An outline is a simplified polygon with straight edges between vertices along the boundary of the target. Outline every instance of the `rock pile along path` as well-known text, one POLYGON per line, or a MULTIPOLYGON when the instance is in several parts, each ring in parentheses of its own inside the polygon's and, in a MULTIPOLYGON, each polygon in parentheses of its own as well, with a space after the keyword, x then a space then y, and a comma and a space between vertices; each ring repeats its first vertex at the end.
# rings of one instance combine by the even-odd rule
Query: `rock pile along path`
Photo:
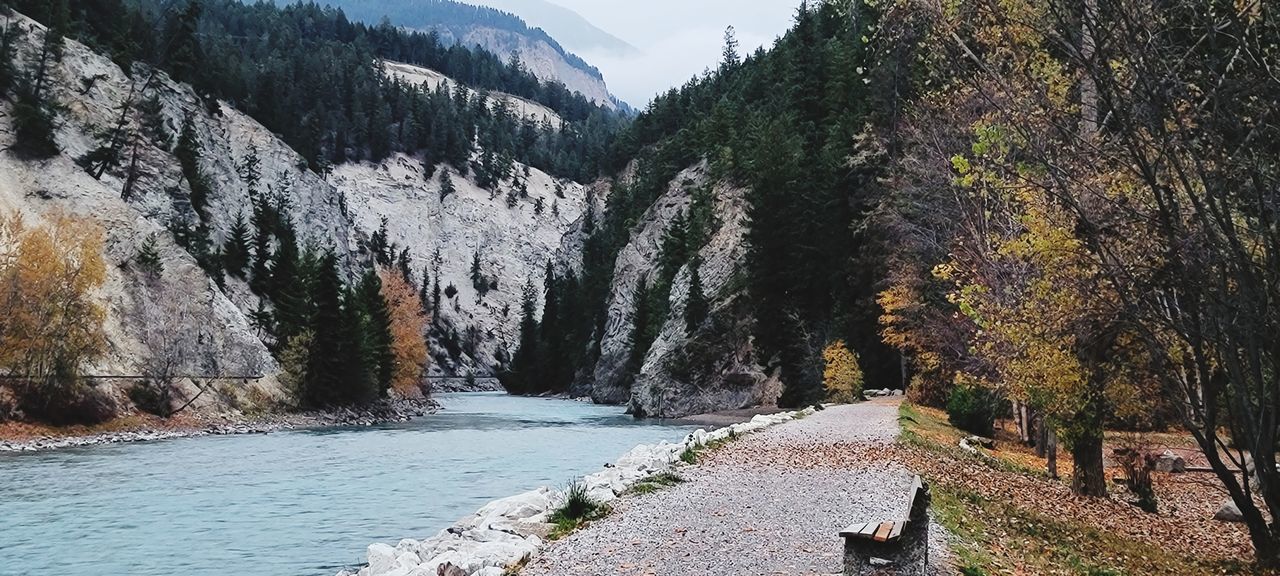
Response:
MULTIPOLYGON (((898 401, 886 399, 852 405, 839 406, 735 440, 700 457, 699 464, 678 470, 686 482, 648 495, 627 497, 617 501, 612 514, 549 546, 519 573, 523 576, 626 576, 705 575, 709 576, 841 574, 843 563, 843 543, 837 532, 854 521, 891 520, 906 516, 906 490, 913 473, 888 458, 898 433, 898 401)), ((936 523, 930 527, 930 574, 950 574, 946 566, 946 537, 936 523)))

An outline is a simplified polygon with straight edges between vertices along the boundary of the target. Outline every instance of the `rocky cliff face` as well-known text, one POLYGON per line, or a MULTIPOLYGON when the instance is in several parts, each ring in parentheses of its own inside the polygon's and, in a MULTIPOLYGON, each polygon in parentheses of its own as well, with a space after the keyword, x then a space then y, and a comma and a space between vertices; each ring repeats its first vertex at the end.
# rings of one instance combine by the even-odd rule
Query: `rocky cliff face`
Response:
MULTIPOLYGON (((576 223, 583 213, 586 189, 577 183, 557 180, 533 168, 526 178, 528 197, 516 196, 514 206, 509 205, 509 190, 487 191, 452 173, 457 192, 441 198, 440 172, 425 179, 420 162, 400 154, 380 164, 350 164, 337 167, 330 180, 345 196, 357 230, 376 230, 386 217, 389 240, 412 251, 414 274, 428 268, 446 291, 437 315, 437 345, 432 348, 432 375, 462 376, 467 374, 490 375, 519 338, 520 311, 524 285, 529 281, 540 291, 547 262, 557 265, 578 255, 561 246, 576 234, 576 223), (478 288, 470 273, 477 254, 488 288, 478 288), (440 341, 454 337, 461 353, 450 352, 455 343, 440 341), (447 297, 449 285, 457 291, 447 297)), ((523 174, 523 166, 516 165, 516 174, 523 174)))
MULTIPOLYGON (((255 408, 288 398, 277 377, 279 369, 249 317, 262 304, 243 281, 228 277, 221 286, 210 279, 168 230, 175 222, 197 223, 188 185, 171 150, 186 117, 191 116, 201 148, 200 163, 212 190, 204 218, 211 246, 222 246, 237 216, 252 216, 250 189, 238 169, 253 152, 260 161, 261 182, 256 193, 284 197, 301 245, 335 249, 345 271, 352 272, 360 258, 360 244, 387 218, 390 240, 412 250, 415 275, 427 267, 458 292, 444 299, 437 332, 447 342, 434 341, 432 374, 488 374, 517 336, 521 288, 527 280, 540 287, 547 259, 560 259, 561 245, 576 245, 565 238, 581 215, 585 188, 571 182, 558 182, 537 170, 515 171, 527 182, 528 194, 509 208, 506 189, 490 194, 453 172, 457 193, 441 200, 439 178, 424 179, 418 160, 396 155, 383 163, 337 166, 328 180, 307 169, 302 157, 257 122, 222 102, 206 103, 187 86, 140 65, 127 72, 77 42, 67 40, 64 58, 51 69, 51 94, 62 108, 57 140, 64 153, 47 161, 25 161, 0 152, 0 211, 20 211, 30 223, 60 211, 84 217, 103 228, 109 277, 101 295, 108 308, 109 354, 89 371, 96 374, 137 375, 148 358, 157 354, 156 329, 194 335, 200 344, 189 357, 189 375, 236 376, 214 380, 195 406, 208 411, 255 408), (170 143, 138 138, 136 180, 128 199, 122 199, 132 157, 132 140, 122 165, 95 179, 75 162, 99 144, 96 135, 117 125, 123 109, 130 132, 143 133, 138 103, 155 95, 170 143), (144 278, 134 263, 143 246, 153 237, 164 268, 155 280, 144 278), (470 266, 477 252, 492 287, 482 298, 470 279, 470 266), (462 345, 459 354, 440 353, 452 345, 462 345)), ((32 59, 44 33, 42 26, 18 14, 6 19, 26 30, 19 59, 32 59)), ((0 149, 12 144, 11 104, 0 99, 0 149)), ((130 381, 107 381, 106 390, 123 405, 130 381)), ((178 383, 189 397, 198 393, 194 382, 178 383)))
MULTIPOLYGON (((262 377, 213 379, 215 393, 202 395, 197 407, 226 410, 283 397, 276 375, 278 368, 246 316, 258 303, 243 284, 231 280, 222 290, 197 266, 193 257, 175 243, 167 228, 171 222, 194 217, 179 165, 170 152, 150 140, 139 142, 137 180, 130 200, 121 199, 126 177, 123 170, 110 170, 98 181, 74 162, 99 144, 93 135, 115 125, 127 100, 157 95, 168 132, 175 135, 188 112, 198 117, 197 132, 207 160, 203 167, 215 185, 209 208, 212 240, 219 241, 239 211, 248 207, 248 196, 233 167, 251 141, 259 147, 265 173, 276 175, 278 188, 291 197, 292 215, 306 235, 322 237, 346 249, 349 228, 341 214, 337 194, 313 174, 297 169, 298 157, 258 124, 223 105, 213 117, 190 89, 158 74, 144 91, 150 71, 137 68, 129 75, 105 58, 72 41, 67 41, 63 59, 50 70, 50 93, 64 108, 56 138, 64 153, 47 161, 29 162, 0 153, 0 210, 20 212, 30 224, 59 212, 80 216, 98 225, 104 233, 108 278, 101 295, 108 309, 109 353, 88 371, 98 375, 138 375, 149 357, 165 353, 156 342, 155 331, 195 332, 204 344, 196 358, 186 358, 185 375, 262 377), (147 239, 154 238, 164 269, 155 279, 144 279, 133 263, 147 239)), ((44 28, 16 13, 7 23, 26 30, 19 52, 21 60, 33 59, 44 28)), ((0 101, 0 148, 11 145, 10 103, 0 101)), ((122 402, 130 382, 106 380, 107 393, 122 402)), ((194 396, 195 384, 185 379, 178 385, 194 396)), ((136 129, 136 118, 127 120, 136 129)))
POLYGON ((591 101, 611 109, 616 107, 603 79, 569 63, 559 51, 543 41, 507 31, 484 27, 475 27, 458 39, 462 46, 478 45, 489 52, 505 57, 515 52, 528 70, 542 81, 560 81, 571 90, 578 92, 591 101))
POLYGON ((676 417, 711 411, 776 403, 779 390, 777 380, 766 375, 752 357, 749 317, 742 291, 738 266, 745 256, 746 206, 743 189, 717 183, 712 188, 719 227, 700 252, 703 289, 712 306, 709 320, 694 334, 687 333, 683 313, 688 296, 690 272, 688 264, 677 273, 670 292, 670 313, 658 336, 647 353, 637 374, 627 365, 632 349, 633 314, 636 306, 635 297, 640 283, 656 273, 663 235, 675 217, 689 208, 692 190, 710 184, 705 162, 681 172, 632 230, 630 239, 617 258, 608 306, 608 318, 600 344, 601 354, 595 365, 590 393, 597 402, 628 404, 630 411, 637 416, 676 417))
POLYGON ((775 404, 780 391, 780 382, 766 374, 753 358, 749 304, 743 293, 740 263, 745 260, 746 202, 743 189, 721 184, 714 186, 715 212, 720 222, 718 229, 700 253, 702 262, 699 272, 705 296, 712 305, 708 321, 692 333, 687 330, 684 316, 689 290, 691 262, 676 274, 670 296, 670 313, 657 338, 651 346, 630 390, 629 410, 635 415, 667 418, 723 410, 775 404))
POLYGON ((636 306, 635 298, 641 282, 646 282, 657 268, 663 237, 667 228, 677 215, 687 211, 691 198, 691 185, 703 177, 705 166, 698 166, 684 171, 674 179, 664 194, 648 208, 639 221, 630 231, 630 239, 617 256, 607 307, 607 317, 600 341, 600 356, 596 363, 592 378, 591 397, 598 403, 624 404, 629 400, 633 369, 628 364, 632 346, 633 316, 636 306))

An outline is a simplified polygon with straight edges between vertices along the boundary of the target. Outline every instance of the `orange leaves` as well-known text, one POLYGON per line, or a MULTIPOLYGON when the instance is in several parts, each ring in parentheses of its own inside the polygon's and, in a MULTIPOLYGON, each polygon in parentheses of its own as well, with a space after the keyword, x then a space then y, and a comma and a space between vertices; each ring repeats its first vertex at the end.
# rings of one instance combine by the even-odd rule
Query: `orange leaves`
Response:
POLYGON ((106 344, 102 326, 106 315, 104 307, 94 299, 94 292, 104 283, 106 275, 101 234, 97 227, 66 214, 54 214, 46 218, 46 223, 33 227, 27 225, 18 213, 0 216, 0 369, 39 380, 55 374, 78 370, 81 363, 102 354, 106 344))
POLYGON ((420 392, 420 386, 427 362, 428 350, 424 332, 427 318, 421 307, 420 301, 412 286, 397 272, 382 268, 379 272, 382 283, 382 295, 387 304, 391 319, 392 351, 395 358, 395 367, 392 379, 392 387, 403 396, 417 396, 420 392))

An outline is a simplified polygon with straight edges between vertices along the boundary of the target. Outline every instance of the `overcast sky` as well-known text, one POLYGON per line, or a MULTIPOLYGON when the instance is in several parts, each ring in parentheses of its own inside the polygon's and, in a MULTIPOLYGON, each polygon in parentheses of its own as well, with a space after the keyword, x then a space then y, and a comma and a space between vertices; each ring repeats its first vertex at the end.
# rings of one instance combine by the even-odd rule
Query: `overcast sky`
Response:
MULTIPOLYGON (((719 62, 725 26, 734 25, 743 55, 762 45, 767 46, 790 27, 797 0, 624 0, 551 0, 555 3, 575 11, 600 28, 638 48, 643 55, 626 58, 571 49, 601 70, 611 92, 640 109, 656 94, 684 82, 719 62)), ((517 14, 536 26, 538 18, 530 14, 517 14)))

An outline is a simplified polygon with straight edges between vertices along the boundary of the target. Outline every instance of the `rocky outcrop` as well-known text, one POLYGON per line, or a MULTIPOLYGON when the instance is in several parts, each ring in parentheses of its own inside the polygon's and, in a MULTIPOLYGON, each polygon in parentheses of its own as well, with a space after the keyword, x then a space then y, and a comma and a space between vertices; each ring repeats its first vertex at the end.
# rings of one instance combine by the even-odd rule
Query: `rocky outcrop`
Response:
MULTIPOLYGON (((493 501, 434 536, 421 541, 403 538, 395 547, 380 543, 368 546, 366 565, 354 573, 344 570, 337 576, 437 576, 441 574, 468 576, 500 576, 509 568, 537 554, 545 543, 544 538, 553 526, 549 522, 556 509, 564 502, 565 494, 552 488, 542 487, 532 491, 493 501)), ((611 503, 646 478, 676 470, 684 453, 813 414, 813 407, 801 411, 755 416, 749 421, 709 431, 700 429, 688 435, 680 442, 638 446, 601 471, 584 477, 580 481, 590 498, 601 504, 611 503)))
POLYGON ((430 178, 425 178, 421 162, 400 153, 381 163, 346 164, 335 168, 329 179, 345 197, 355 228, 364 231, 377 230, 385 217, 389 241, 410 250, 414 275, 430 269, 433 283, 437 277, 445 292, 436 319, 437 342, 433 342, 431 376, 491 375, 518 339, 523 286, 528 282, 541 289, 548 260, 556 264, 578 257, 578 252, 564 252, 564 246, 575 244, 565 238, 575 235, 585 206, 586 188, 573 182, 558 180, 534 168, 524 177, 524 167, 517 164, 514 172, 527 184, 528 197, 517 197, 514 207, 508 204, 510 183, 489 192, 443 166, 430 178), (482 294, 470 275, 475 256, 480 258, 480 273, 489 281, 482 294), (440 193, 442 172, 448 169, 457 192, 442 198, 440 193), (449 285, 454 287, 453 296, 447 296, 449 285), (456 342, 441 342, 445 338, 456 338, 456 342))
POLYGON ((563 54, 545 41, 503 30, 485 27, 474 27, 457 39, 460 45, 471 47, 477 45, 490 52, 505 58, 514 51, 518 54, 524 67, 542 81, 559 81, 571 90, 579 93, 592 102, 613 110, 615 105, 604 81, 597 73, 591 73, 570 63, 563 54))
MULTIPOLYGON (((97 180, 74 161, 99 145, 96 135, 115 126, 126 104, 135 111, 141 99, 156 97, 166 131, 175 139, 187 114, 195 118, 196 136, 202 147, 202 166, 214 189, 205 218, 211 242, 220 243, 238 214, 249 206, 247 189, 235 171, 251 143, 259 149, 262 171, 273 189, 289 198, 290 214, 303 238, 317 239, 346 253, 349 226, 341 211, 339 195, 316 175, 298 167, 300 157, 254 121, 222 104, 207 105, 187 87, 140 65, 127 74, 112 61, 69 39, 60 62, 50 68, 49 94, 63 107, 56 136, 63 154, 37 163, 0 153, 0 209, 20 212, 30 224, 57 213, 74 214, 98 225, 104 233, 108 278, 100 296, 107 306, 108 354, 89 370, 95 374, 138 375, 142 359, 158 351, 148 344, 143 311, 167 300, 180 302, 182 318, 158 316, 157 320, 176 324, 171 328, 197 333, 204 345, 190 369, 204 376, 249 376, 201 383, 217 392, 201 395, 195 407, 228 411, 281 397, 283 393, 274 375, 279 370, 247 317, 258 303, 243 284, 231 279, 224 290, 207 277, 167 230, 172 223, 195 218, 189 202, 189 188, 169 147, 150 139, 138 140, 135 178, 130 199, 121 198, 134 148, 128 148, 124 166, 108 171, 97 180), (163 269, 157 277, 144 283, 131 264, 144 243, 154 236, 163 269)), ((16 13, 0 20, 25 30, 18 48, 20 61, 30 62, 44 33, 40 25, 16 13)), ((11 145, 10 104, 0 102, 0 149, 11 145)), ((129 382, 106 381, 107 393, 122 399, 129 382)), ((197 395, 195 383, 185 380, 178 383, 188 397, 197 395)), ((129 129, 140 130, 136 112, 126 117, 129 129)))
MULTIPOLYGON (((100 296, 107 304, 108 355, 89 370, 96 375, 138 375, 142 361, 156 351, 147 338, 150 321, 164 322, 173 332, 195 334, 201 344, 190 358, 190 374, 239 377, 198 382, 179 381, 180 398, 200 397, 193 407, 207 413, 257 409, 289 398, 276 377, 280 369, 268 351, 269 340, 249 320, 264 305, 242 280, 230 277, 214 282, 169 230, 176 224, 193 229, 201 222, 211 247, 223 246, 237 218, 251 219, 253 202, 242 166, 255 155, 261 179, 252 194, 281 199, 301 245, 336 251, 343 271, 352 274, 361 258, 359 241, 372 235, 386 215, 391 241, 411 250, 415 276, 427 268, 457 293, 444 299, 435 329, 433 376, 489 375, 516 339, 522 285, 529 280, 539 287, 549 258, 561 266, 579 256, 561 252, 562 246, 581 245, 564 237, 581 225, 585 187, 516 164, 515 174, 527 184, 528 194, 508 207, 508 184, 494 194, 453 172, 456 193, 440 199, 439 176, 424 178, 419 160, 400 154, 379 164, 338 165, 328 178, 309 170, 304 159, 269 130, 226 103, 206 101, 187 86, 141 64, 128 71, 75 41, 67 40, 64 58, 51 68, 50 94, 61 107, 57 140, 64 153, 45 161, 25 161, 0 152, 0 211, 20 211, 30 224, 61 211, 90 219, 104 230, 108 278, 100 296), (158 115, 168 138, 139 137, 130 194, 123 198, 134 154, 133 139, 125 151, 125 161, 96 180, 75 162, 100 144, 99 134, 116 126, 124 109, 128 132, 146 135, 140 103, 153 98, 159 103, 158 115), (197 216, 172 145, 189 117, 201 150, 200 166, 212 190, 203 216, 197 216), (132 262, 153 237, 164 269, 155 279, 144 280, 132 262), (471 282, 470 267, 477 252, 491 289, 482 297, 471 282)), ((22 66, 36 56, 44 27, 16 13, 0 20, 26 29, 18 51, 22 66)), ((12 144, 11 104, 0 100, 0 149, 12 144)), ((133 381, 106 381, 101 388, 121 406, 128 406, 127 392, 133 381)), ((520 113, 545 116, 550 111, 528 102, 520 113)))
POLYGON ((700 252, 702 263, 699 271, 704 293, 712 305, 710 319, 692 334, 687 331, 684 312, 688 298, 691 263, 682 268, 675 277, 669 299, 671 312, 646 357, 632 387, 629 405, 632 413, 638 416, 673 417, 723 410, 775 404, 781 386, 754 361, 750 332, 750 312, 745 298, 731 286, 745 257, 746 202, 744 189, 720 184, 712 188, 719 228, 700 252))
POLYGON ((726 184, 710 182, 705 161, 678 174, 663 194, 631 230, 630 239, 616 259, 599 357, 592 373, 590 394, 599 403, 625 403, 636 416, 672 417, 775 403, 781 385, 754 362, 751 344, 749 305, 734 283, 746 254, 746 190, 726 184), (711 185, 718 228, 700 252, 703 292, 712 306, 709 320, 692 335, 685 327, 684 312, 691 277, 688 263, 675 276, 669 298, 670 312, 658 336, 649 349, 638 371, 630 364, 635 296, 641 283, 649 279, 658 265, 663 236, 676 215, 688 212, 692 190, 711 185))
POLYGON ((636 306, 635 297, 641 282, 646 282, 657 267, 663 237, 668 227, 678 214, 687 212, 691 197, 691 190, 705 178, 706 166, 703 164, 681 172, 670 184, 667 191, 647 210, 630 232, 628 243, 623 247, 616 258, 607 306, 607 317, 600 341, 600 355, 594 367, 591 396, 598 403, 623 404, 628 402, 633 379, 632 368, 628 363, 632 347, 633 314, 636 306))

